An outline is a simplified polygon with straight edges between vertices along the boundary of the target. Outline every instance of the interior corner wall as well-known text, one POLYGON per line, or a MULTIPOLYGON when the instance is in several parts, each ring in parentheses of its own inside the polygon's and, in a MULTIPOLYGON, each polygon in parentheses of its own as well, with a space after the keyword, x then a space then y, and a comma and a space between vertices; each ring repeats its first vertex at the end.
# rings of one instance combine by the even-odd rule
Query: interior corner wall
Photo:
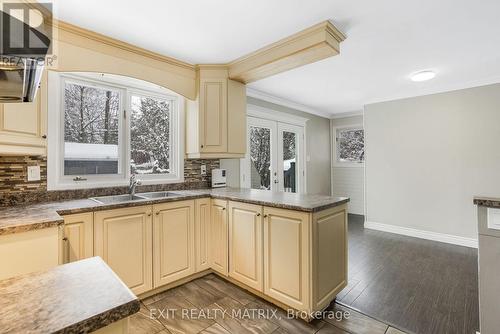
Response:
MULTIPOLYGON (((332 196, 349 197, 350 201, 348 205, 348 211, 353 214, 364 215, 365 202, 364 183, 364 166, 340 166, 332 163, 332 196)), ((363 116, 361 115, 346 117, 331 119, 332 131, 332 148, 335 143, 335 132, 333 132, 335 127, 346 127, 359 125, 363 126, 363 116)), ((332 151, 332 159, 335 159, 334 155, 334 151, 332 151)))
POLYGON ((475 195, 500 197, 500 84, 491 85, 437 94, 367 105, 364 114, 366 149, 366 191, 367 223, 375 223, 466 238, 477 239, 477 222, 476 209, 472 202, 475 195))

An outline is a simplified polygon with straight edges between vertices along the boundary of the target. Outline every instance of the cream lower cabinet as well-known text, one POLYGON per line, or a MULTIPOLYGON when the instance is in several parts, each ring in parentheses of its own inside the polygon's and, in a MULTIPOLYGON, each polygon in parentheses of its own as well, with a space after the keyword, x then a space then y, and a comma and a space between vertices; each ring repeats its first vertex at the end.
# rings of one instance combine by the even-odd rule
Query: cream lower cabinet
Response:
POLYGON ((210 222, 211 214, 210 216, 211 201, 209 197, 195 200, 195 262, 196 273, 210 268, 210 260, 209 256, 210 252, 210 222))
POLYGON ((153 279, 154 287, 156 288, 188 276, 195 272, 195 212, 194 201, 182 201, 155 205, 153 207, 155 215, 153 225, 153 279))
POLYGON ((264 293, 269 296, 285 304, 298 310, 309 310, 310 286, 309 270, 311 261, 309 252, 310 228, 310 218, 309 213, 265 207, 264 209, 264 293))
POLYGON ((64 216, 63 260, 63 263, 67 263, 91 257, 93 256, 93 212, 77 214, 64 216))
POLYGON ((211 212, 210 232, 211 236, 210 240, 211 244, 210 260, 211 268, 223 275, 228 276, 228 226, 227 222, 228 218, 227 211, 227 200, 212 199, 211 212))
POLYGON ((52 227, 18 233, 0 235, 0 280, 11 277, 37 271, 49 269, 56 266, 62 262, 60 248, 62 237, 62 227, 52 227))
POLYGON ((101 257, 113 270, 128 287, 136 294, 139 294, 151 290, 153 286, 152 275, 152 253, 153 249, 152 240, 152 206, 139 206, 126 208, 95 212, 94 217, 94 254, 101 257))
POLYGON ((263 237, 262 233, 263 229, 262 206, 231 201, 229 204, 229 276, 254 289, 263 292, 263 237))

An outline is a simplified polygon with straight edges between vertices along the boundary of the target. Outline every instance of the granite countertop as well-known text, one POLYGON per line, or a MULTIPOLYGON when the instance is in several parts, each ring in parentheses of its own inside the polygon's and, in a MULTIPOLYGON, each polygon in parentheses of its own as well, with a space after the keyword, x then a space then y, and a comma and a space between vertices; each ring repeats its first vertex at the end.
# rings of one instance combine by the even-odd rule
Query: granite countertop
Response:
POLYGON ((11 278, 0 281, 0 333, 84 333, 91 332, 127 317, 139 311, 140 304, 137 298, 99 257, 95 257, 59 266, 46 271, 32 273, 11 278))
POLYGON ((480 197, 474 197, 474 204, 481 206, 493 208, 500 208, 500 198, 480 197))
POLYGON ((11 207, 0 210, 0 235, 16 233, 55 226, 63 224, 63 215, 113 209, 124 207, 147 205, 184 200, 208 197, 238 201, 248 203, 307 212, 315 212, 347 203, 350 198, 342 197, 334 197, 319 195, 310 195, 267 191, 263 190, 232 188, 221 188, 217 189, 183 190, 170 191, 181 196, 139 200, 114 204, 101 204, 89 199, 81 199, 11 207))

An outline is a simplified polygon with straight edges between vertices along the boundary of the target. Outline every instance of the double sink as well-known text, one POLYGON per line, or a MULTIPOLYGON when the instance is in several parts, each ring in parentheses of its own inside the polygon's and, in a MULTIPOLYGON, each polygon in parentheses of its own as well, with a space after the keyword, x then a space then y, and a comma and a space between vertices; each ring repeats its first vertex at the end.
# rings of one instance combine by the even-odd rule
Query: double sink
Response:
POLYGON ((153 192, 141 193, 133 195, 128 194, 96 197, 89 198, 92 200, 100 204, 114 204, 126 202, 130 202, 142 200, 153 199, 166 198, 182 196, 182 195, 177 193, 166 191, 161 191, 157 192, 153 192))

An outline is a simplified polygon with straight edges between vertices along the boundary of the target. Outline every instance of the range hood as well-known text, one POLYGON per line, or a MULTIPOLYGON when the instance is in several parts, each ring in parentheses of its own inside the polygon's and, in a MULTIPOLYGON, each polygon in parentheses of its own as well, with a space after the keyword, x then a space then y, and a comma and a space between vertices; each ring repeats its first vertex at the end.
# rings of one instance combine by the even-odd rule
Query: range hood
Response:
MULTIPOLYGON (((15 54, 4 52, 0 55, 0 103, 25 102, 31 102, 35 99, 40 83, 44 67, 45 57, 49 46, 47 46, 44 53, 40 53, 38 48, 36 55, 33 55, 30 49, 21 47, 16 48, 15 54)), ((2 12, 2 22, 9 22, 18 28, 9 30, 11 45, 22 46, 24 42, 24 33, 33 29, 25 23, 20 21, 4 12, 2 12)), ((43 36, 46 40, 50 40, 47 37, 43 36)), ((8 33, 3 30, 2 34, 8 33)), ((37 36, 40 38, 40 31, 37 36)))

